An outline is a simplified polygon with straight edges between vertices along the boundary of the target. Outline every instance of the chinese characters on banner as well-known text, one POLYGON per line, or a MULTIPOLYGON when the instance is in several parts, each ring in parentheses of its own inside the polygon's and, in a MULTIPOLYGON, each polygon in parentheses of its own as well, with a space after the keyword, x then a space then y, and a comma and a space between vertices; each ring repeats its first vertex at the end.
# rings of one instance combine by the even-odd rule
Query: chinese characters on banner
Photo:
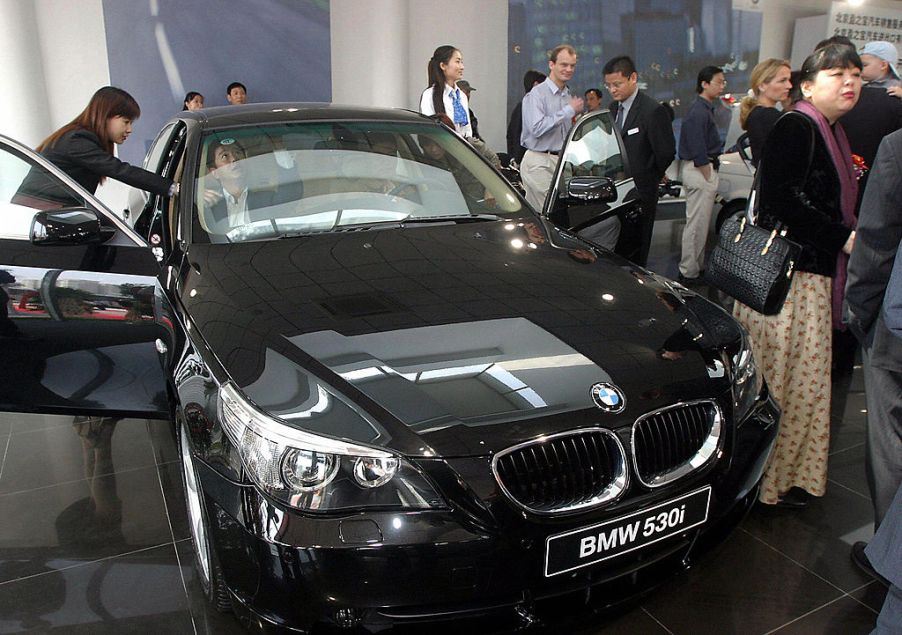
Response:
POLYGON ((845 2, 833 2, 828 24, 828 36, 839 35, 848 37, 859 50, 869 41, 887 41, 896 45, 898 49, 902 43, 902 11, 868 6, 853 6, 845 2))

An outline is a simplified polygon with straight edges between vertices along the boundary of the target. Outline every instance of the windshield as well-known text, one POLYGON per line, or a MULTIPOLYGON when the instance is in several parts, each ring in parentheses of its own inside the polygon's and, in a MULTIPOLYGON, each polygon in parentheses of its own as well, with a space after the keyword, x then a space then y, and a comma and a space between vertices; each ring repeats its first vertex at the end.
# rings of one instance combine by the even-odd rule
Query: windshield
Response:
POLYGON ((521 202, 508 183, 479 157, 467 143, 443 127, 427 123, 359 122, 311 122, 235 128, 208 133, 202 141, 195 187, 194 242, 236 242, 310 233, 337 231, 382 224, 429 219, 464 219, 486 215, 506 215, 521 212, 521 202))

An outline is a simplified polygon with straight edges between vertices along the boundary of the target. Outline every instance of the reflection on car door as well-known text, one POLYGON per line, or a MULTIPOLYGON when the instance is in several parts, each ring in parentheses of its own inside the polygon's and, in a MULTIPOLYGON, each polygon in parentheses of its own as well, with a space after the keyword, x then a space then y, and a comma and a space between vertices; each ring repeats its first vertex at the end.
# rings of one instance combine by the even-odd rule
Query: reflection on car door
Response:
POLYGON ((631 193, 634 189, 633 182, 629 175, 626 155, 614 126, 613 116, 605 110, 583 116, 578 119, 572 128, 560 156, 553 181, 544 205, 543 212, 555 225, 578 233, 616 215, 622 215, 633 205, 631 193), (591 177, 609 179, 617 191, 616 200, 607 202, 575 199, 568 194, 570 182, 574 177, 591 177))
POLYGON ((110 414, 147 417, 168 417, 169 408, 164 367, 164 354, 171 345, 173 330, 170 311, 157 281, 159 269, 147 245, 119 219, 57 169, 16 142, 0 136, 0 411, 70 414, 110 414), (98 217, 104 241, 37 244, 32 240, 31 221, 40 212, 98 217))

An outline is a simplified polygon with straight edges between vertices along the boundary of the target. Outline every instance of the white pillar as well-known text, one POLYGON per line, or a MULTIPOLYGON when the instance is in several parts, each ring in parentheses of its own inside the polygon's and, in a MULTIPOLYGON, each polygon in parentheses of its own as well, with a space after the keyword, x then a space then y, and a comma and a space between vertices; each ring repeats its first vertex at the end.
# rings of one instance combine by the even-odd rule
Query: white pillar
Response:
POLYGON ((407 67, 409 31, 408 16, 408 0, 332 0, 330 6, 332 66, 332 102, 337 103, 381 107, 397 107, 405 103, 408 92, 408 71, 407 67))
POLYGON ((0 133, 18 140, 32 147, 41 142, 51 131, 48 103, 36 17, 32 0, 3 0, 0 4, 0 81, 4 95, 0 102, 0 133))

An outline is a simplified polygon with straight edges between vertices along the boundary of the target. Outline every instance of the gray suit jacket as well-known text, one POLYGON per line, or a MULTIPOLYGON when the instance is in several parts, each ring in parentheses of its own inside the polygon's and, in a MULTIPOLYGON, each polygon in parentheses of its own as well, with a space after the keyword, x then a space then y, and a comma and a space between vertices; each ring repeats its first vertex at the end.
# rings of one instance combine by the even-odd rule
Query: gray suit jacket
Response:
POLYGON ((884 322, 882 311, 884 297, 902 236, 902 129, 886 136, 881 143, 869 177, 860 210, 856 237, 849 263, 846 290, 846 321, 859 340, 868 350, 872 365, 891 370, 902 371, 902 341, 890 332, 884 322))
POLYGON ((900 243, 899 251, 897 251, 896 257, 891 276, 884 300, 883 313, 883 317, 886 325, 893 334, 902 339, 902 254, 902 243, 900 243))

